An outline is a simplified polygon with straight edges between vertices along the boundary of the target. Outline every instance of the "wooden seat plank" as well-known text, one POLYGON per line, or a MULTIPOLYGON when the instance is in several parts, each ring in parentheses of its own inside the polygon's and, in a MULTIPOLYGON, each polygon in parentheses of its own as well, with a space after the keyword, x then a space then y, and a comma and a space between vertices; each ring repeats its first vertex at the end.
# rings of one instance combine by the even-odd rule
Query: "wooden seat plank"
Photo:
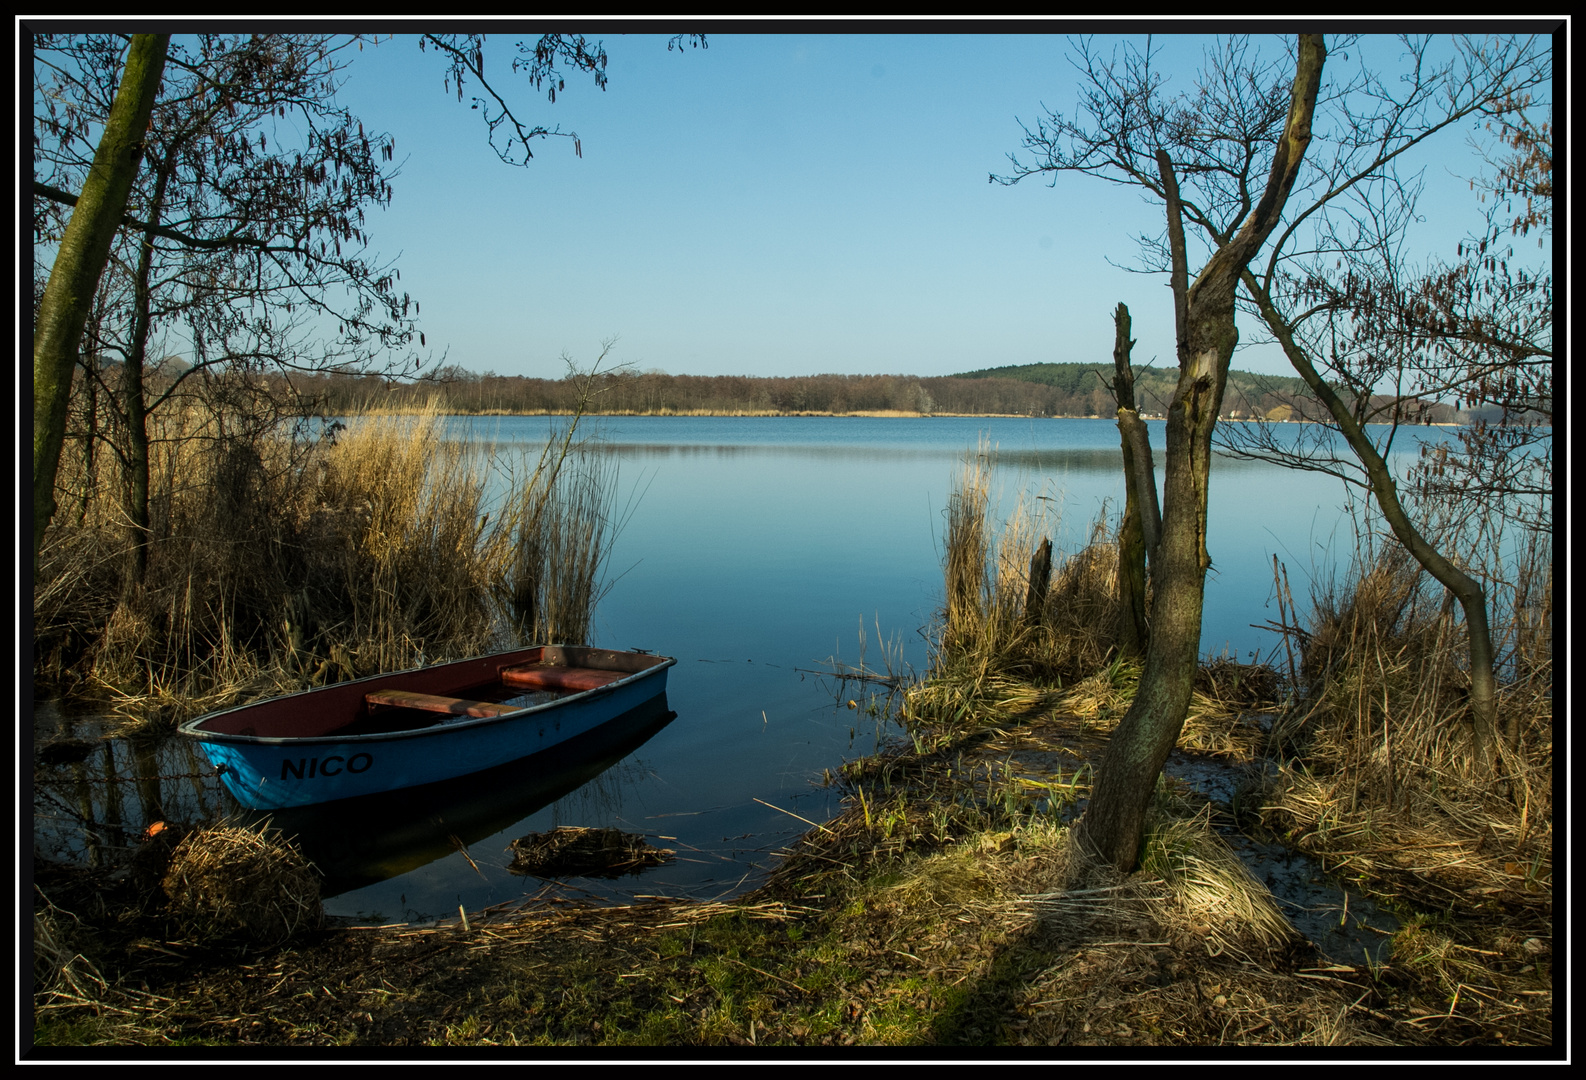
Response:
POLYGON ((459 716, 492 717, 519 710, 520 706, 510 705, 390 689, 369 691, 364 698, 371 707, 413 708, 459 716))
POLYGON ((583 691, 598 688, 625 677, 629 673, 598 669, 539 664, 523 664, 501 669, 501 680, 505 685, 516 688, 559 691, 583 691))

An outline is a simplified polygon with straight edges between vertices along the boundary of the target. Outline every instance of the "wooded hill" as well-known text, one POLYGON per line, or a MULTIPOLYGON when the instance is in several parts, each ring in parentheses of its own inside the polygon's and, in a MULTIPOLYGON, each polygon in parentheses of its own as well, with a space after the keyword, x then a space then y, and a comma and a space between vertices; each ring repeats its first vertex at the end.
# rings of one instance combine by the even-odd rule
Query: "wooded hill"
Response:
MULTIPOLYGON (((604 414, 691 414, 768 415, 884 412, 1051 417, 1113 416, 1116 408, 1102 377, 1112 378, 1111 365, 1036 364, 983 370, 945 377, 828 374, 786 377, 670 375, 659 371, 618 371, 600 377, 587 411, 604 414)), ((395 381, 373 376, 324 375, 291 377, 294 387, 332 415, 369 409, 411 410, 438 398, 444 411, 454 413, 569 413, 577 407, 578 381, 476 373, 452 365, 419 380, 395 381)), ((1319 409, 1299 379, 1231 372, 1222 415, 1232 420, 1259 415, 1281 420, 1316 415, 1319 409)), ((1137 371, 1136 393, 1142 412, 1149 417, 1162 414, 1171 395, 1177 370, 1148 368, 1137 371)), ((1458 419, 1450 408, 1446 420, 1458 419)))
MULTIPOLYGON (((982 369, 953 376, 960 379, 1012 379, 1031 382, 1051 387, 1075 407, 1110 415, 1110 394, 1102 384, 1098 374, 1110 381, 1113 377, 1112 367, 1074 363, 1038 363, 982 369)), ((1264 415, 1272 409, 1301 399, 1309 401, 1311 396, 1303 381, 1297 377, 1266 376, 1230 369, 1225 397, 1224 416, 1249 416, 1255 409, 1264 415)), ((1178 373, 1175 367, 1136 367, 1135 392, 1142 411, 1151 415, 1164 412, 1176 385, 1178 373)))

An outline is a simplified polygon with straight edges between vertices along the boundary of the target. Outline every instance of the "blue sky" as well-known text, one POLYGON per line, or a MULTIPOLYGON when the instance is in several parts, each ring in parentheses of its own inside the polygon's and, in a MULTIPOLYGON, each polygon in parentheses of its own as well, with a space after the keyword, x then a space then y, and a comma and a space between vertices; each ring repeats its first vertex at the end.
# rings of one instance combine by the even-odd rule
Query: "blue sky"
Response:
POLYGON ((676 373, 781 375, 822 372, 942 374, 996 364, 1078 359, 1111 346, 1110 311, 1127 287, 1145 308, 1160 286, 1109 267, 1099 258, 1146 209, 1135 194, 1091 182, 1082 214, 1038 182, 1010 190, 986 181, 1019 143, 1015 113, 1034 114, 1067 45, 1061 37, 711 36, 709 49, 667 53, 665 37, 611 37, 607 91, 573 79, 554 105, 505 72, 511 51, 487 55, 487 68, 536 121, 579 132, 583 158, 564 140, 544 140, 528 168, 512 169, 494 158, 477 114, 443 94, 441 66, 402 37, 365 52, 350 70, 344 98, 367 122, 396 136, 402 168, 392 209, 370 221, 381 251, 402 249, 403 285, 421 299, 427 338, 449 347, 451 363, 508 374, 561 375, 561 352, 586 361, 606 337, 620 337, 615 358, 676 373))
MULTIPOLYGON (((587 362, 607 337, 619 337, 615 359, 674 373, 787 375, 823 372, 941 374, 1008 363, 1090 359, 1111 354, 1111 308, 1128 300, 1142 331, 1167 325, 1147 309, 1164 306, 1167 291, 1155 281, 1108 267, 1102 255, 1132 259, 1128 233, 1155 220, 1136 193, 1074 176, 1054 191, 1031 181, 1012 189, 987 183, 1021 138, 1016 120, 1070 82, 1062 36, 711 36, 709 49, 667 53, 665 37, 609 37, 609 88, 572 80, 553 106, 521 79, 499 79, 536 121, 579 132, 583 158, 560 138, 541 142, 529 167, 515 170, 494 158, 478 115, 443 92, 441 65, 402 37, 363 52, 350 71, 343 98, 366 122, 395 135, 403 168, 391 209, 369 223, 381 252, 400 250, 404 286, 421 300, 426 338, 464 368, 559 377, 562 352, 587 362)), ((503 40, 485 69, 505 72, 512 42, 503 40)))
MULTIPOLYGON (((582 158, 567 139, 542 140, 526 169, 504 165, 489 147, 481 116, 444 89, 444 60, 404 34, 353 54, 340 97, 369 130, 392 133, 400 167, 391 207, 368 217, 372 248, 399 266, 433 357, 477 371, 548 377, 564 375, 563 353, 586 364, 614 337, 612 360, 677 374, 950 373, 1005 364, 1109 361, 1114 305, 1125 301, 1133 314, 1137 362, 1172 366, 1171 303, 1164 277, 1137 274, 1135 235, 1162 231, 1162 211, 1134 190, 1073 173, 1008 187, 988 183, 1045 108, 1071 113, 1079 83, 1064 22, 1047 34, 709 34, 709 48, 668 52, 666 35, 601 33, 598 23, 582 27, 610 53, 607 90, 574 73, 554 104, 509 68, 517 40, 532 40, 537 27, 488 37, 485 70, 525 120, 579 133, 582 158)), ((1422 242, 1445 257, 1480 217, 1464 179, 1479 168, 1466 143, 1469 126, 1445 133, 1418 158, 1428 181, 1422 242)), ((1211 36, 1156 34, 1163 69, 1186 91, 1211 36)), ((1272 347, 1242 349, 1234 366, 1282 375, 1288 365, 1272 347)), ((1367 43, 1385 66, 1397 58, 1391 41, 1367 43)))
MULTIPOLYGON (((1172 365, 1170 299, 1163 278, 1132 273, 1135 233, 1161 231, 1162 212, 1131 190, 1078 174, 1006 187, 989 183, 1044 106, 1070 112, 1079 78, 1065 56, 1073 51, 1058 22, 1051 35, 709 35, 709 48, 667 52, 665 36, 600 34, 610 57, 606 91, 575 75, 553 105, 508 69, 517 35, 490 36, 485 71, 528 120, 579 133, 583 157, 563 138, 539 142, 528 168, 511 168, 494 157, 479 115, 443 91, 444 64, 402 35, 356 56, 341 97, 368 126, 394 134, 401 168, 392 207, 369 220, 375 247, 400 259, 403 286, 419 300, 428 344, 453 363, 478 371, 559 377, 562 353, 587 363, 607 338, 619 338, 613 359, 677 374, 949 373, 995 365, 1109 359, 1114 305, 1126 301, 1134 317, 1137 361, 1172 365)), ((1426 204, 1442 238, 1476 224, 1474 199, 1457 175, 1477 171, 1462 131, 1448 131, 1422 159, 1430 186, 1426 204)), ((1208 37, 1168 38, 1162 64, 1186 89, 1208 37)), ((1234 366, 1277 373, 1288 369, 1271 348, 1243 350, 1234 366)), ((1391 64, 1394 55, 1385 40, 1373 46, 1391 64)))

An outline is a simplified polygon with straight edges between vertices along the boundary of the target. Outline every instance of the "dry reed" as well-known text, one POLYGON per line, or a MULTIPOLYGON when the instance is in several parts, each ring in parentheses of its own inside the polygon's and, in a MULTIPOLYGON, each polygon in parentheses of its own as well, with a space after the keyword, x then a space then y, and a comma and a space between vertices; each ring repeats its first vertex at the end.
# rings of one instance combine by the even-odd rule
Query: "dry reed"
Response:
POLYGON ((1081 680, 1107 664, 1117 648, 1117 553, 1103 521, 1094 526, 1089 543, 1077 554, 1056 563, 1045 596, 1031 598, 1031 560, 1044 537, 1056 530, 1042 499, 1022 493, 1001 525, 994 530, 988 519, 996 455, 984 444, 965 461, 949 498, 944 557, 946 592, 930 679, 909 689, 906 710, 912 720, 953 729, 971 723, 1010 721, 1056 706, 1064 683, 1081 680))
POLYGON ((1191 818, 1157 816, 1148 827, 1141 862, 1142 871, 1165 882, 1181 919, 1187 920, 1205 941, 1210 955, 1229 952, 1239 956, 1249 949, 1279 949, 1297 936, 1270 893, 1211 826, 1209 805, 1191 818))
POLYGON ((59 909, 40 893, 42 907, 35 908, 33 915, 34 998, 43 1006, 93 1004, 103 999, 108 984, 94 963, 79 951, 88 932, 76 915, 59 909))
POLYGON ((1489 1040, 1546 1041, 1551 1027, 1551 996, 1545 974, 1552 920, 1552 728, 1550 543, 1542 536, 1503 546, 1484 531, 1474 547, 1445 532, 1433 541, 1486 581, 1499 660, 1499 764, 1493 773, 1476 763, 1470 734, 1468 648, 1457 604, 1399 548, 1375 543, 1365 531, 1345 583, 1316 589, 1307 626, 1298 634, 1302 655, 1300 693, 1272 733, 1275 744, 1288 759, 1258 800, 1261 821, 1405 913, 1416 913, 1394 941, 1394 961, 1444 999, 1412 1022, 1431 1032, 1443 1027, 1489 1040))
POLYGON ((152 415, 151 534, 143 582, 129 579, 119 473, 108 455, 64 457, 62 488, 72 496, 47 535, 34 599, 37 680, 110 696, 123 711, 166 724, 181 715, 290 689, 484 651, 521 633, 538 640, 585 643, 611 532, 607 474, 590 464, 568 437, 539 458, 516 462, 485 447, 445 437, 445 418, 434 409, 410 417, 357 418, 312 436, 189 403, 164 406, 152 415), (512 577, 539 574, 531 604, 514 611, 512 577))
MULTIPOLYGON (((1044 508, 1048 501, 1021 493, 1001 527, 989 523, 996 455, 984 444, 965 460, 949 499, 944 560, 946 595, 930 677, 907 690, 905 716, 917 728, 931 728, 940 739, 970 728, 1015 723, 1039 714, 1062 713, 1084 728, 1109 729, 1127 712, 1139 680, 1141 664, 1121 652, 1118 544, 1103 515, 1093 524, 1085 547, 1054 565, 1048 590, 1031 612, 1031 559, 1044 535, 1055 529, 1044 508)), ((1261 732, 1245 718, 1254 710, 1275 705, 1281 688, 1275 673, 1265 665, 1236 663, 1223 657, 1200 671, 1183 739, 1185 748, 1249 759, 1256 754, 1261 732)))

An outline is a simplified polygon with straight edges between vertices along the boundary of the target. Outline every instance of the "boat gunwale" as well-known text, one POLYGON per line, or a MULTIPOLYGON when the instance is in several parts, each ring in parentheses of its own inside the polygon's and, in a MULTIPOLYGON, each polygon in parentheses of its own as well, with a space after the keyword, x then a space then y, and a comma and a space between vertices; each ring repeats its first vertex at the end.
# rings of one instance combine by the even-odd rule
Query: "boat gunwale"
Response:
POLYGON ((490 653, 434 665, 422 665, 394 672, 387 672, 280 695, 204 714, 178 725, 177 733, 197 741, 257 746, 372 743, 398 739, 431 737, 465 731, 506 721, 518 721, 538 712, 560 709, 608 694, 664 671, 678 662, 675 658, 629 650, 601 650, 656 658, 660 662, 601 686, 579 691, 551 701, 528 705, 510 712, 485 717, 455 716, 421 727, 385 732, 339 735, 334 732, 321 735, 290 736, 243 735, 234 733, 200 730, 198 725, 266 704, 371 682, 457 664, 462 665, 525 649, 490 653))

